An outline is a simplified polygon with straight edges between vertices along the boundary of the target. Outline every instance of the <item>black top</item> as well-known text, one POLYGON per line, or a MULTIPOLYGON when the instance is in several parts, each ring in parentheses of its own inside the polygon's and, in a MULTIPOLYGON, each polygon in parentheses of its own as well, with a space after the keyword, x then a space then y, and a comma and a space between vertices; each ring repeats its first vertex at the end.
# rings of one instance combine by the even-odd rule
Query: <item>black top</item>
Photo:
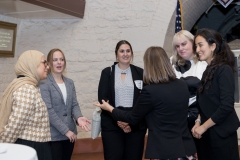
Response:
POLYGON ((197 118, 198 112, 196 100, 197 90, 200 84, 200 80, 205 69, 208 63, 199 61, 195 63, 193 60, 189 61, 190 60, 186 60, 184 65, 182 66, 178 64, 178 62, 177 61, 175 65, 174 63, 175 74, 176 72, 177 78, 178 78, 182 80, 187 84, 190 95, 189 100, 188 116, 197 118))
POLYGON ((224 137, 228 136, 237 130, 239 126, 239 120, 237 116, 236 112, 234 108, 234 75, 232 69, 227 65, 223 65, 218 68, 214 74, 214 76, 212 82, 211 81, 211 86, 208 90, 204 89, 202 93, 198 95, 198 104, 202 123, 203 123, 208 119, 210 118, 217 124, 213 127, 217 133, 222 137, 224 137))
POLYGON ((187 85, 182 81, 177 79, 168 83, 153 84, 145 86, 142 91, 137 103, 132 111, 128 112, 117 109, 114 109, 112 113, 114 119, 123 121, 128 122, 131 124, 136 124, 145 117, 147 122, 148 130, 148 139, 146 149, 146 153, 145 158, 151 158, 164 159, 184 157, 187 155, 193 155, 196 151, 193 139, 187 127, 188 102, 189 94, 187 85))

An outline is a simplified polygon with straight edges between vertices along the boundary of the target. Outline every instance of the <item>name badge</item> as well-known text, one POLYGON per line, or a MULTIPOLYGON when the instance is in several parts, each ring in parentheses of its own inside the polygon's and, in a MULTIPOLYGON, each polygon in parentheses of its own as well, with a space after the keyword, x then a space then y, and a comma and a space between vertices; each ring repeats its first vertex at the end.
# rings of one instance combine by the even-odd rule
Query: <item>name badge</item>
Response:
POLYGON ((141 90, 142 90, 143 86, 143 81, 141 80, 136 80, 134 81, 137 88, 141 90))

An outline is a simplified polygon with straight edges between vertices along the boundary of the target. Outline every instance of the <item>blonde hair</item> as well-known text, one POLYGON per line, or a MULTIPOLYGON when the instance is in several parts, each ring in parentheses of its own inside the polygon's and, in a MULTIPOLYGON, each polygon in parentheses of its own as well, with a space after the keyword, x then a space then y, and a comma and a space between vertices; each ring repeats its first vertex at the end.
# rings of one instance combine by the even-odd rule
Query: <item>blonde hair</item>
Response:
POLYGON ((172 67, 169 59, 164 49, 160 47, 154 46, 150 47, 146 50, 146 51, 143 58, 144 62, 144 69, 143 80, 146 84, 155 83, 155 84, 160 83, 166 83, 176 78, 176 76, 172 67))
POLYGON ((185 61, 187 61, 180 56, 179 55, 177 51, 176 46, 177 42, 179 42, 179 40, 189 40, 192 44, 192 48, 194 56, 193 60, 194 60, 195 63, 198 62, 198 58, 196 52, 194 50, 194 35, 192 35, 189 31, 185 30, 182 30, 178 32, 174 35, 172 43, 173 51, 174 55, 172 60, 172 64, 176 64, 177 61, 179 63, 177 64, 181 66, 185 65, 185 61))

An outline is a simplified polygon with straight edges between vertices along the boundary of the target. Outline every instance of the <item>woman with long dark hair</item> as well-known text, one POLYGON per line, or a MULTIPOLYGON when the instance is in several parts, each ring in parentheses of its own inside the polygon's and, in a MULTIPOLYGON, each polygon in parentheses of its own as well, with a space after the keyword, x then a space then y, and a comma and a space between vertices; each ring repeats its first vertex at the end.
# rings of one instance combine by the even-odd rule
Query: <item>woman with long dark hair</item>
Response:
POLYGON ((200 139, 200 149, 198 150, 199 160, 204 160, 208 159, 215 160, 238 160, 239 158, 238 149, 237 130, 239 126, 239 120, 237 116, 236 112, 234 108, 234 68, 235 64, 234 55, 227 44, 222 37, 217 31, 210 29, 205 28, 197 31, 194 41, 196 51, 201 61, 206 61, 208 65, 203 75, 199 89, 198 100, 199 114, 194 127, 192 129, 192 133, 194 137, 200 139))
POLYGON ((4 91, 0 99, 0 143, 12 143, 24 145, 34 148, 37 152, 38 160, 52 160, 51 150, 49 142, 51 141, 49 118, 46 106, 41 96, 39 88, 39 82, 47 78, 48 71, 49 67, 46 59, 42 52, 35 50, 29 50, 22 53, 18 59, 15 66, 15 71, 16 77, 7 87, 4 91))

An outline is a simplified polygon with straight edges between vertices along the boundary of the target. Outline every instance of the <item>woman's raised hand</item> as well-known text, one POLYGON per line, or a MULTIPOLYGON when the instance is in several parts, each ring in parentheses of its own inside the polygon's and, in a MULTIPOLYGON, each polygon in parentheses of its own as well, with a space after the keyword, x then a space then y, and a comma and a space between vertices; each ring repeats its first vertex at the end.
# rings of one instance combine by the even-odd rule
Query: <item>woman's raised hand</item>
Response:
POLYGON ((101 104, 98 102, 92 105, 99 107, 104 110, 111 112, 113 111, 111 110, 115 109, 107 102, 103 100, 102 99, 102 104, 101 104))

